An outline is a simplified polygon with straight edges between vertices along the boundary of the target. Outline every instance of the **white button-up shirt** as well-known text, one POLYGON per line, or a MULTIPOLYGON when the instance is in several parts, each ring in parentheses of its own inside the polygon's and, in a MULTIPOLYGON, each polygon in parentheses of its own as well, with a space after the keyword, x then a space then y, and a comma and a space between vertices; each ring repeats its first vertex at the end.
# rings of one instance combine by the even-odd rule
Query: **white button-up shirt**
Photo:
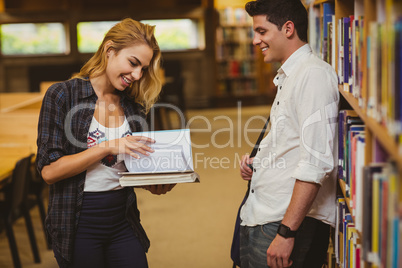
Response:
POLYGON ((271 118, 269 134, 262 140, 253 162, 254 171, 252 176, 250 192, 247 200, 241 210, 242 225, 249 226, 261 225, 271 222, 282 220, 290 202, 296 179, 322 185, 313 204, 307 215, 334 226, 335 222, 336 198, 337 130, 337 123, 339 96, 336 73, 330 65, 320 59, 312 53, 310 46, 306 44, 293 53, 280 68, 274 82, 277 87, 277 94, 271 109, 271 118))

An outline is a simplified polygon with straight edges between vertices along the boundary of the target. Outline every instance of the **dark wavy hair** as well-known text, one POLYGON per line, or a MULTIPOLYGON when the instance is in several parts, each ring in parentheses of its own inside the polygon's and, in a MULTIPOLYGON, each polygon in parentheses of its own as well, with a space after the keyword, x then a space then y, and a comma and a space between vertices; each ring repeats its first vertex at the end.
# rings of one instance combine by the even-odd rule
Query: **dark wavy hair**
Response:
POLYGON ((294 23, 296 30, 298 36, 302 41, 307 42, 308 19, 307 11, 303 4, 302 4, 300 0, 257 0, 246 3, 245 8, 247 12, 250 16, 261 15, 266 15, 268 21, 276 25, 280 31, 286 21, 291 21, 294 23))

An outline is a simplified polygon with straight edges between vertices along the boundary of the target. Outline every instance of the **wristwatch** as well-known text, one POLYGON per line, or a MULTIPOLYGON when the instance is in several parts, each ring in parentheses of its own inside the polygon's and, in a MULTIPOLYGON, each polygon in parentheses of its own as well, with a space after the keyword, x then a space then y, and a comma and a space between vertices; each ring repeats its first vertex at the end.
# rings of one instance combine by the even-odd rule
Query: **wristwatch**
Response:
POLYGON ((287 226, 283 224, 280 224, 277 231, 278 234, 285 238, 292 238, 296 236, 297 231, 293 231, 287 226))

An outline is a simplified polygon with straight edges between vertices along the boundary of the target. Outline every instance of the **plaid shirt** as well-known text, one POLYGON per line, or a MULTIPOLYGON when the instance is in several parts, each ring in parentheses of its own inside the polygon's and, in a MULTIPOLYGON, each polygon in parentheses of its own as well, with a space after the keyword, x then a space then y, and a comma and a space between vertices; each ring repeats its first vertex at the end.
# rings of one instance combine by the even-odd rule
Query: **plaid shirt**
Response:
MULTIPOLYGON (((94 112, 97 97, 90 82, 82 79, 73 79, 63 82, 54 84, 48 90, 43 100, 39 119, 37 144, 38 150, 36 159, 39 172, 44 167, 64 156, 78 153, 87 149, 87 137, 89 128, 94 112)), ((86 173, 85 171, 77 175, 50 185, 48 215, 46 219, 47 234, 52 243, 54 251, 66 261, 66 265, 72 261, 73 249, 75 234, 82 206, 84 184, 86 173)), ((137 207, 136 196, 132 188, 126 188, 127 196, 126 216, 133 228, 135 233, 146 251, 148 250, 150 243, 140 223, 139 214, 137 207)), ((136 103, 125 94, 120 92, 121 97, 120 102, 132 131, 142 131, 143 122, 145 122, 145 115, 142 110, 142 106, 136 103)))

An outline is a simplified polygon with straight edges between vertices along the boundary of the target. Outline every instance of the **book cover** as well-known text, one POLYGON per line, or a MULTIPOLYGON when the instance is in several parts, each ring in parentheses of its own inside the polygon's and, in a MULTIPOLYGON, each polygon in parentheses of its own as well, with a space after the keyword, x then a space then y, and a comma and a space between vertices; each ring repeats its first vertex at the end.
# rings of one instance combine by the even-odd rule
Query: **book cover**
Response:
POLYGON ((338 82, 341 86, 344 82, 344 77, 343 73, 344 69, 343 67, 344 57, 344 45, 343 38, 344 40, 343 29, 343 19, 338 19, 337 24, 338 46, 338 70, 337 69, 338 77, 338 82))
MULTIPOLYGON (((346 170, 347 171, 346 180, 345 182, 349 185, 350 191, 351 191, 352 191, 353 185, 353 171, 354 165, 356 144, 356 140, 354 141, 355 143, 355 147, 353 148, 353 137, 357 135, 364 132, 366 126, 362 125, 350 125, 347 140, 348 147, 347 149, 349 157, 348 158, 346 170)), ((349 194, 349 196, 351 196, 351 192, 349 194)))
POLYGON ((341 239, 343 234, 342 230, 343 220, 343 216, 344 206, 346 206, 345 199, 346 198, 340 197, 337 198, 336 217, 336 223, 334 240, 335 244, 334 246, 335 248, 335 254, 336 264, 340 264, 341 258, 341 254, 342 248, 341 250, 342 241, 341 239))
MULTIPOLYGON (((356 211, 356 203, 357 179, 357 171, 363 166, 360 166, 361 162, 358 162, 359 158, 358 154, 362 154, 362 152, 364 156, 364 150, 363 152, 358 150, 359 148, 361 151, 361 147, 358 148, 358 146, 359 140, 362 136, 364 140, 364 135, 365 131, 361 131, 354 131, 352 135, 351 150, 351 171, 350 178, 351 176, 350 182, 351 202, 351 206, 353 209, 353 215, 355 215, 356 211)), ((360 158, 362 158, 361 155, 360 158)))
POLYGON ((137 186, 144 185, 167 184, 190 182, 199 182, 199 175, 194 171, 191 146, 190 129, 180 129, 178 130, 172 130, 145 132, 137 132, 132 135, 150 137, 156 141, 152 144, 147 144, 155 151, 149 155, 139 154, 141 158, 137 159, 129 155, 125 155, 125 164, 128 172, 121 172, 120 184, 123 186, 137 186))
POLYGON ((350 66, 349 68, 350 46, 350 35, 349 37, 350 29, 350 17, 344 17, 343 20, 343 50, 344 54, 343 67, 343 83, 347 86, 343 88, 346 88, 348 92, 349 90, 349 74, 350 66))
POLYGON ((355 164, 356 162, 355 171, 355 197, 354 201, 355 207, 355 211, 354 215, 355 215, 356 230, 362 233, 363 207, 363 170, 365 158, 365 138, 364 134, 360 134, 362 135, 358 135, 358 138, 356 146, 356 157, 355 164))
POLYGON ((353 93, 353 73, 352 60, 354 56, 353 45, 353 40, 354 20, 354 15, 350 15, 349 18, 348 39, 349 37, 349 48, 348 67, 348 82, 349 92, 352 93, 353 93))
POLYGON ((379 267, 379 251, 380 243, 379 239, 380 223, 380 179, 382 175, 381 173, 374 173, 372 176, 372 224, 371 235, 372 239, 371 246, 371 257, 372 267, 379 267))
POLYGON ((389 183, 388 178, 389 178, 388 174, 384 174, 386 175, 381 177, 380 186, 380 196, 381 204, 380 215, 381 213, 380 220, 380 247, 379 251, 381 267, 387 267, 387 255, 388 223, 388 185, 389 183))
POLYGON ((334 3, 328 2, 322 4, 323 16, 322 31, 322 41, 321 39, 322 45, 322 52, 323 60, 327 61, 328 63, 328 55, 331 53, 329 47, 329 38, 330 34, 328 31, 328 24, 331 23, 332 25, 332 17, 335 13, 335 7, 334 3))
POLYGON ((378 56, 379 52, 378 43, 378 34, 379 30, 378 23, 372 20, 369 25, 369 36, 367 42, 369 46, 367 55, 368 57, 368 96, 367 113, 371 118, 377 119, 377 106, 378 100, 377 101, 378 78, 378 70, 379 72, 378 63, 379 58, 378 56))
POLYGON ((345 267, 347 267, 348 259, 349 240, 348 237, 348 225, 354 222, 351 215, 349 211, 347 212, 345 212, 343 222, 343 239, 342 237, 343 243, 343 260, 342 262, 345 267))
POLYGON ((385 165, 384 163, 371 163, 363 168, 363 226, 362 235, 363 255, 363 259, 368 262, 372 262, 373 256, 372 258, 373 238, 372 234, 373 224, 373 175, 377 173, 381 173, 385 165))
POLYGON ((336 30, 335 32, 336 26, 336 18, 334 14, 332 17, 332 24, 331 41, 332 39, 331 46, 331 64, 334 69, 335 71, 336 69, 336 42, 335 44, 336 38, 336 30))
POLYGON ((395 61, 395 65, 394 70, 395 68, 394 83, 394 90, 393 94, 394 96, 392 104, 394 105, 393 109, 394 113, 393 117, 396 125, 397 133, 402 129, 402 104, 401 106, 402 98, 402 17, 395 22, 395 43, 394 50, 395 58, 394 56, 395 61))

